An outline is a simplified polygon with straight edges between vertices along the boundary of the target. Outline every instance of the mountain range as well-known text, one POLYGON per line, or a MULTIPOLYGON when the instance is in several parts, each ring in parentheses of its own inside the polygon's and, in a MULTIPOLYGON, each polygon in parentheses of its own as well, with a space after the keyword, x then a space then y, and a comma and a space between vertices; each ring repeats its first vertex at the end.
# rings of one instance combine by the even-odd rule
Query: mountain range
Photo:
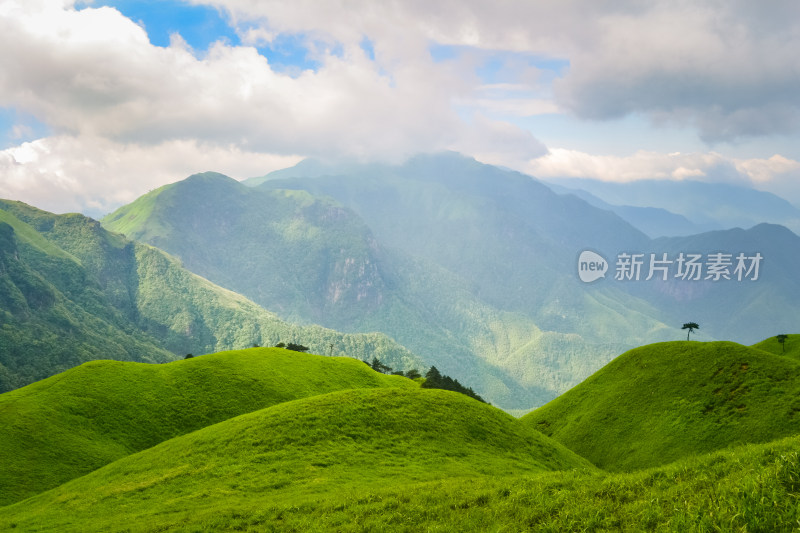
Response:
POLYGON ((738 228, 747 229, 760 223, 771 223, 785 226, 796 233, 800 233, 800 210, 785 199, 768 192, 741 185, 704 182, 692 180, 642 180, 620 183, 583 178, 552 178, 547 182, 559 192, 576 194, 588 202, 611 210, 635 224, 641 223, 651 237, 672 236, 683 236, 708 231, 738 228))
POLYGON ((689 320, 701 323, 700 339, 728 339, 749 344, 763 337, 764 330, 795 330, 794 311, 800 290, 791 271, 800 257, 798 237, 778 224, 653 239, 616 213, 594 206, 573 194, 559 194, 529 176, 491 166, 454 153, 419 155, 400 165, 366 164, 332 165, 311 161, 242 183, 215 173, 199 174, 154 191, 103 219, 103 227, 158 247, 179 258, 186 268, 249 298, 288 321, 320 325, 350 333, 380 331, 467 384, 490 401, 507 409, 531 409, 566 391, 621 352, 642 344, 680 338, 680 325, 689 320), (676 279, 679 254, 698 254, 706 264, 714 253, 730 254, 727 278, 734 272, 736 256, 762 257, 758 279, 705 279, 676 279), (639 280, 616 279, 620 254, 639 254, 644 261, 667 254, 671 264, 668 279, 648 280, 647 264, 639 280), (606 278, 582 284, 577 274, 579 254, 587 249, 599 253, 607 263, 606 278))
POLYGON ((11 200, 0 203, 3 241, 0 287, 3 291, 0 390, 10 390, 92 359, 105 358, 158 362, 225 349, 295 341, 323 354, 346 353, 367 360, 377 359, 397 370, 425 369, 432 365, 472 387, 489 402, 516 413, 544 404, 579 383, 618 354, 641 344, 682 338, 681 323, 698 322, 697 340, 727 339, 751 345, 769 332, 793 331, 800 288, 793 272, 800 257, 800 237, 776 224, 653 239, 614 212, 591 204, 573 194, 559 194, 532 177, 486 165, 455 153, 419 155, 400 165, 366 164, 332 165, 311 161, 242 183, 217 173, 203 173, 155 190, 104 218, 101 224, 80 215, 53 215, 11 200), (585 283, 580 278, 579 256, 589 250, 606 268, 601 278, 585 283), (680 278, 684 256, 699 258, 702 276, 680 278), (624 271, 623 261, 632 257, 642 263, 635 279, 624 271), (711 279, 712 259, 718 255, 723 267, 722 277, 711 279))

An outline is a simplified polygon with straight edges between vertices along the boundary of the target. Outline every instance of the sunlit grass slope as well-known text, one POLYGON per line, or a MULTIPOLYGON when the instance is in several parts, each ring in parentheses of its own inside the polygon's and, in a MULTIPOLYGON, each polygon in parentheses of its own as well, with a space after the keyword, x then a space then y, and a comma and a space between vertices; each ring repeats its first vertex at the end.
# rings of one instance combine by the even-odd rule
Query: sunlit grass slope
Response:
MULTIPOLYGON (((166 443, 155 449, 129 457, 64 486, 0 511, 0 531, 103 531, 114 532, 193 531, 338 531, 421 531, 546 531, 645 531, 696 532, 728 531, 791 532, 800 528, 800 436, 765 444, 747 445, 687 459, 668 465, 626 474, 609 474, 590 469, 498 475, 439 476, 422 461, 406 461, 390 479, 382 478, 391 452, 362 446, 347 467, 364 476, 343 475, 337 483, 328 482, 334 471, 323 436, 313 431, 291 442, 314 456, 296 462, 297 452, 287 451, 273 462, 265 446, 284 438, 266 430, 254 435, 246 422, 267 421, 263 410, 166 443), (197 456, 189 445, 206 446, 215 432, 226 450, 235 449, 230 440, 241 442, 233 457, 197 456), (151 474, 143 463, 157 450, 170 451, 175 443, 188 454, 183 463, 156 460, 151 474), (234 423, 240 424, 238 433, 223 436, 234 423), (296 476, 283 477, 288 468, 296 467, 296 476), (373 460, 374 469, 363 468, 363 460, 373 460), (425 471, 415 481, 408 472, 425 471), (319 446, 306 446, 316 436, 319 446)), ((306 406, 322 397, 295 402, 306 406)), ((414 457, 424 457, 426 450, 423 446, 414 457)), ((351 448, 343 437, 343 454, 351 448)), ((502 460, 497 454, 492 459, 496 467, 502 460)), ((331 394, 337 400, 350 393, 331 394)), ((471 459, 486 460, 477 454, 471 459)))
POLYGON ((649 345, 626 352, 567 393, 522 418, 522 422, 549 435, 603 469, 614 470, 629 470, 665 464, 690 455, 708 452, 737 444, 765 442, 782 437, 800 434, 800 362, 730 342, 697 342, 677 341, 649 345))
POLYGON ((36 525, 58 531, 148 531, 202 524, 209 527, 228 512, 239 509, 249 512, 275 501, 305 506, 330 495, 358 497, 389 486, 414 491, 412 484, 451 478, 461 479, 465 485, 494 476, 529 475, 563 469, 593 469, 588 462, 500 410, 456 393, 438 390, 387 388, 342 391, 284 403, 222 422, 130 456, 55 489, 3 510, 6 526, 19 520, 22 530, 36 525))
POLYGON ((255 348, 210 355, 159 365, 111 361, 90 362, 63 373, 0 396, 0 455, 3 459, 0 480, 0 505, 5 505, 51 488, 132 453, 148 448, 166 440, 242 414, 287 401, 343 389, 378 387, 419 387, 415 382, 398 376, 386 376, 375 372, 361 361, 344 357, 325 357, 272 348, 255 348))
POLYGON ((786 334, 787 336, 784 340, 783 347, 777 339, 777 336, 770 337, 752 346, 752 347, 778 355, 793 357, 799 359, 800 359, 800 334, 786 334))

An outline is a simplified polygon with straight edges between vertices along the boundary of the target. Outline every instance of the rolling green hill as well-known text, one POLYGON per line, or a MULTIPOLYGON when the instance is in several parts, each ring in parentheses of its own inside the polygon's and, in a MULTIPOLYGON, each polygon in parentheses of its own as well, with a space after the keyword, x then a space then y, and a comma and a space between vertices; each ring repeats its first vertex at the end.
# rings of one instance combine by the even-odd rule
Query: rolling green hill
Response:
POLYGON ((158 365, 111 361, 94 361, 0 396, 0 455, 3 459, 3 474, 0 478, 0 507, 57 486, 125 456, 172 438, 242 414, 287 401, 343 389, 378 387, 417 388, 417 384, 406 378, 378 374, 361 361, 345 357, 323 357, 274 348, 252 348, 246 350, 220 353, 158 365))
POLYGON ((120 460, 87 475, 3 510, 4 522, 23 520, 22 529, 35 522, 60 531, 118 530, 123 527, 141 531, 199 523, 213 524, 221 512, 276 499, 304 505, 331 494, 361 498, 388 486, 396 487, 451 478, 466 480, 514 475, 528 476, 547 471, 571 469, 592 469, 588 462, 497 409, 450 391, 390 388, 336 392, 280 404, 213 425, 120 460))
POLYGON ((729 342, 698 342, 676 341, 645 346, 624 353, 582 383, 558 398, 522 418, 522 422, 543 432, 607 471, 631 470, 665 464, 692 455, 704 453, 739 444, 764 442, 800 433, 800 361, 729 342))
POLYGON ((800 335, 794 334, 786 334, 787 336, 782 346, 775 336, 766 339, 753 345, 752 347, 778 355, 786 356, 800 359, 800 335))
POLYGON ((320 327, 291 325, 246 298, 220 287, 182 268, 177 260, 150 246, 135 243, 102 228, 98 222, 80 215, 54 215, 18 202, 0 200, 0 392, 11 390, 91 360, 104 359, 164 362, 189 353, 199 354, 258 345, 274 345, 281 341, 302 343, 317 353, 344 354, 371 360, 375 356, 396 368, 424 367, 421 359, 379 332, 347 335, 320 327))
POLYGON ((291 402, 232 419, 120 460, 62 486, 0 510, 1 531, 117 532, 190 531, 321 531, 351 532, 374 531, 665 531, 669 532, 752 531, 779 533, 795 531, 800 520, 800 477, 799 436, 759 445, 747 445, 687 459, 669 465, 626 474, 608 474, 574 461, 548 441, 525 432, 522 424, 505 419, 491 408, 444 391, 380 390, 345 391, 291 402), (548 466, 535 460, 549 449, 553 454, 548 466), (553 467, 578 466, 574 469, 546 471, 553 467))

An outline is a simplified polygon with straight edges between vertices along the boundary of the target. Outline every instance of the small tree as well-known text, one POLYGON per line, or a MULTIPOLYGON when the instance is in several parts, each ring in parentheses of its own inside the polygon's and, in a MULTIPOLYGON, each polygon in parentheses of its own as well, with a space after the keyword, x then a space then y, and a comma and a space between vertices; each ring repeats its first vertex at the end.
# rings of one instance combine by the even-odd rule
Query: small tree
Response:
POLYGON ((683 324, 682 329, 686 329, 688 330, 687 335, 687 341, 689 340, 689 336, 695 329, 699 329, 699 325, 698 324, 694 322, 689 322, 691 323, 687 323, 683 324))
POLYGON ((422 377, 421 373, 416 369, 412 369, 405 372, 405 377, 406 377, 413 380, 422 377))
POLYGON ((785 334, 780 334, 776 336, 777 341, 781 344, 782 348, 782 353, 785 353, 785 342, 789 335, 785 334))
POLYGON ((189 359, 194 357, 193 354, 190 353, 186 354, 186 355, 184 359, 189 359))
POLYGON ((374 357, 370 365, 372 369, 378 372, 386 374, 392 373, 393 369, 389 366, 382 363, 376 358, 374 357))
POLYGON ((286 346, 286 344, 282 342, 280 342, 274 346, 277 348, 285 348, 286 346))
POLYGON ((286 349, 299 352, 306 352, 310 349, 309 348, 300 344, 293 343, 289 343, 286 345, 286 349))

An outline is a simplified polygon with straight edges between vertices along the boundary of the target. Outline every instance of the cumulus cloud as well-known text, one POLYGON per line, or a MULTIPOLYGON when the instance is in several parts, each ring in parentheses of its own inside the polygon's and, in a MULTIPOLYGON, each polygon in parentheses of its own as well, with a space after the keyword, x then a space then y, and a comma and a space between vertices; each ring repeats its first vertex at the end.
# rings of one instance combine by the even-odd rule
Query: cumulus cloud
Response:
POLYGON ((594 155, 574 150, 555 148, 545 155, 530 162, 529 170, 538 177, 585 177, 622 183, 645 179, 668 179, 672 180, 693 179, 728 181, 740 177, 733 163, 721 155, 713 152, 705 153, 673 153, 667 154, 649 151, 639 151, 629 156, 618 156, 594 155))
POLYGON ((254 48, 217 42, 201 55, 191 49, 176 35, 168 48, 151 46, 143 29, 111 8, 67 10, 58 3, 47 3, 37 11, 26 5, 0 17, 0 104, 20 108, 64 134, 97 136, 122 142, 157 143, 179 139, 192 139, 223 144, 232 143, 249 150, 321 156, 345 155, 397 158, 422 150, 443 149, 457 140, 462 123, 451 105, 452 98, 469 89, 462 77, 430 60, 391 65, 391 70, 382 70, 369 59, 360 46, 346 42, 341 55, 320 49, 321 68, 293 76, 273 70, 267 59, 254 48))
POLYGON ((800 4, 792 0, 778 0, 764 4, 747 0, 683 2, 659 0, 653 2, 560 0, 492 2, 477 0, 410 1, 377 3, 366 0, 321 3, 312 1, 193 0, 228 10, 236 20, 258 21, 273 31, 325 35, 336 41, 356 43, 365 35, 376 42, 375 49, 388 61, 418 54, 424 42, 523 52, 568 60, 570 70, 553 85, 558 104, 584 119, 612 119, 635 113, 647 113, 655 122, 666 121, 693 125, 708 142, 728 141, 758 135, 795 133, 800 127, 800 55, 800 4))
MULTIPOLYGON (((537 173, 570 172, 628 180, 636 176, 717 179, 777 183, 775 176, 794 176, 796 169, 778 173, 776 161, 742 163, 725 159, 713 152, 682 155, 639 153, 623 159, 560 149, 548 151, 519 118, 568 112, 582 119, 605 120, 635 114, 659 123, 691 125, 710 143, 764 135, 794 135, 800 130, 800 40, 800 5, 792 0, 756 3, 747 0, 690 2, 618 0, 511 0, 500 3, 483 0, 319 2, 315 0, 189 0, 221 9, 240 35, 241 46, 220 40, 205 50, 192 50, 177 33, 168 47, 152 46, 144 28, 110 7, 76 9, 75 0, 1 0, 0 5, 0 107, 18 110, 44 124, 54 137, 33 143, 39 162, 21 163, 4 151, 6 174, 0 175, 0 193, 24 190, 13 183, 53 183, 70 209, 92 203, 109 204, 102 195, 115 193, 79 162, 69 161, 66 147, 72 144, 110 175, 125 175, 127 170, 88 145, 89 139, 116 154, 134 153, 181 173, 163 172, 160 179, 176 179, 199 168, 188 169, 178 154, 211 154, 235 168, 236 157, 304 156, 399 160, 415 152, 456 149, 486 161, 537 173), (254 47, 270 45, 286 35, 305 46, 315 68, 289 71, 275 66, 254 47), (494 80, 483 79, 479 67, 490 57, 502 62, 494 80), (435 57, 435 47, 450 47, 448 57, 435 57)), ((22 130, 10 132, 9 138, 24 138, 22 130)), ((230 173, 223 165, 206 167, 230 173)))
MULTIPOLYGON (((264 174, 275 160, 291 160, 297 154, 331 159, 338 157, 398 161, 416 152, 455 149, 472 152, 479 146, 486 155, 503 152, 523 161, 545 150, 530 133, 498 120, 462 119, 454 102, 465 97, 479 81, 458 62, 436 62, 427 51, 427 42, 396 26, 391 39, 376 39, 375 59, 362 48, 363 33, 353 33, 349 23, 336 24, 334 4, 315 4, 313 13, 329 10, 331 24, 324 31, 299 23, 296 29, 309 35, 307 45, 319 67, 290 73, 275 69, 254 46, 215 42, 206 50, 194 50, 176 33, 168 47, 152 46, 144 28, 110 7, 76 9, 70 0, 4 1, 0 6, 0 106, 19 110, 46 125, 55 136, 3 152, 0 194, 26 199, 57 210, 100 209, 132 198, 130 191, 142 192, 141 179, 153 185, 173 180, 197 170, 212 169, 235 174, 237 157, 251 157, 252 174, 264 174), (32 160, 19 161, 26 151, 37 154, 32 160), (129 176, 136 185, 126 188, 123 176, 129 176), (125 165, 141 171, 131 175, 125 165)), ((250 24, 243 32, 243 43, 266 43, 285 29, 250 24)), ((283 4, 285 12, 299 13, 290 2, 283 4)))
POLYGON ((800 47, 800 6, 795 2, 772 2, 755 9, 740 2, 696 2, 690 3, 654 2, 646 12, 634 11, 603 17, 593 49, 578 49, 570 56, 571 66, 569 75, 558 81, 555 88, 560 102, 583 118, 612 118, 635 112, 650 113, 653 119, 687 123, 697 127, 702 137, 711 142, 728 141, 743 137, 767 134, 796 132, 800 126, 800 94, 796 89, 800 80, 800 59, 794 51, 800 47), (784 11, 785 18, 774 17, 775 13, 784 11))

